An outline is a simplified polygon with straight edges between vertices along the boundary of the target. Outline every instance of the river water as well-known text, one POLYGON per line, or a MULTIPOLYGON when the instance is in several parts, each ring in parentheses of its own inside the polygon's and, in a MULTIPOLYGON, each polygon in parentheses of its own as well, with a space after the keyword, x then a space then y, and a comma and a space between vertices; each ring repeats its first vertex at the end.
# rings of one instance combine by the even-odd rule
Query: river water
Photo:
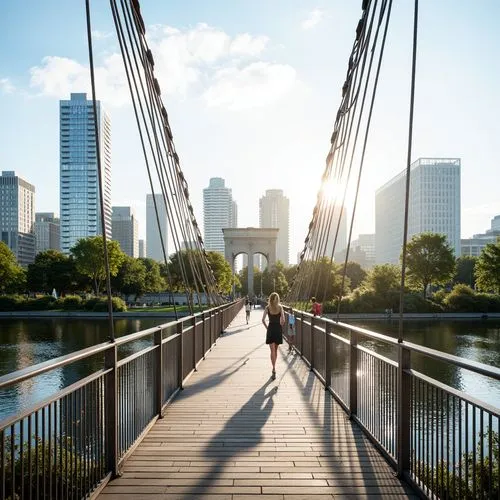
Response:
MULTIPOLYGON (((2 319, 0 321, 0 376, 108 340, 108 320, 88 319, 2 319)), ((483 321, 410 321, 405 323, 405 340, 500 368, 500 320, 483 321)), ((52 371, 4 391, 0 390, 0 420, 9 415, 15 414, 102 367, 102 356, 52 371)), ((493 381, 459 368, 417 355, 412 360, 414 368, 444 383, 473 395, 477 398, 494 406, 500 407, 500 382, 493 381)), ((115 319, 115 331, 117 337, 155 326, 165 322, 163 318, 145 319, 120 319, 115 319)), ((398 321, 357 321, 352 323, 381 333, 397 336, 398 321)), ((364 342, 382 355, 393 357, 384 344, 364 342)), ((123 355, 127 355, 139 346, 125 346, 123 355)), ((146 340, 141 345, 151 342, 146 340)))

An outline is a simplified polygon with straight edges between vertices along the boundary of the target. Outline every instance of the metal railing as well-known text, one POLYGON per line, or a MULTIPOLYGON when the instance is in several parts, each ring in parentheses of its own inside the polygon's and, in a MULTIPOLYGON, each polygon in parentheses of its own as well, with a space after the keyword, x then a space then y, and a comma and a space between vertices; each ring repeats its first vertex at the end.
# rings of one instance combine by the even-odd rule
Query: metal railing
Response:
POLYGON ((399 343, 394 338, 364 329, 300 311, 293 310, 296 320, 296 347, 303 358, 354 421, 358 423, 367 435, 398 473, 424 495, 430 498, 456 499, 461 498, 500 498, 500 459, 499 454, 500 410, 463 392, 416 371, 412 366, 412 355, 422 356, 485 376, 500 382, 500 369, 407 342, 399 343), (390 351, 394 359, 378 354, 373 348, 374 343, 390 351))
POLYGON ((45 373, 99 356, 101 368, 34 406, 0 422, 0 499, 39 499, 88 498, 96 494, 111 477, 118 475, 119 468, 157 418, 161 418, 164 408, 182 387, 185 379, 197 366, 241 308, 244 302, 238 301, 152 328, 119 338, 113 343, 103 343, 0 377, 0 390, 11 388, 45 373), (133 353, 124 352, 123 346, 136 347, 133 353))

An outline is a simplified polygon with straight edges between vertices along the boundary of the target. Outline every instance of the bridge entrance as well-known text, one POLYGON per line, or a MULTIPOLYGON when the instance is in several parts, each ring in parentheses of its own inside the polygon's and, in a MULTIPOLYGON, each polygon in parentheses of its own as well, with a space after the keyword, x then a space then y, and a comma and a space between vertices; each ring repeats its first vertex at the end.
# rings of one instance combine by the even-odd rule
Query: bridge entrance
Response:
POLYGON ((253 258, 255 254, 265 255, 269 268, 276 263, 276 246, 279 228, 250 228, 226 228, 222 229, 224 235, 225 251, 225 258, 230 264, 234 275, 235 258, 240 254, 246 254, 248 258, 248 293, 249 297, 255 296, 254 286, 253 258))

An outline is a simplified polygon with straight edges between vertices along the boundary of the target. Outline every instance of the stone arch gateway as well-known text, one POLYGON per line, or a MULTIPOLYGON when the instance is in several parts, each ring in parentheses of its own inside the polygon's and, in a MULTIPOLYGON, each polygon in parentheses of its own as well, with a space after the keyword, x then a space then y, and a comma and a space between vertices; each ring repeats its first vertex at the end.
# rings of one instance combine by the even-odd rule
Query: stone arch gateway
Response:
MULTIPOLYGON (((279 228, 250 228, 223 228, 224 241, 225 247, 225 258, 229 263, 234 274, 234 265, 236 256, 243 253, 248 255, 248 263, 252 263, 254 254, 262 254, 266 257, 269 268, 276 263, 276 247, 279 228)), ((248 294, 251 298, 255 295, 254 290, 254 282, 253 265, 248 265, 248 294)))

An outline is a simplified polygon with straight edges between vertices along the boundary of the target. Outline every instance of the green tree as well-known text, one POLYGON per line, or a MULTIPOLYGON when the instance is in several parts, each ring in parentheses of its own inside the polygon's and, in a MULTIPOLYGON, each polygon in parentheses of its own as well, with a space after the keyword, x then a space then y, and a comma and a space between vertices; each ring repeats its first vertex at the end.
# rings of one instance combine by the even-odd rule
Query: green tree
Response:
POLYGON ((450 281, 454 275, 456 267, 454 253, 451 247, 447 244, 445 235, 436 233, 426 232, 414 236, 407 246, 407 258, 406 262, 408 282, 411 285, 422 290, 425 299, 428 286, 433 284, 438 285, 443 285, 450 281))
POLYGON ((27 279, 27 284, 30 291, 41 291, 49 293, 54 289, 60 294, 74 291, 81 287, 82 283, 82 277, 76 270, 75 263, 73 259, 56 250, 47 250, 36 255, 34 263, 28 266, 27 279))
MULTIPOLYGON (((103 238, 100 236, 81 239, 71 248, 71 252, 74 258, 77 271, 86 277, 90 279, 95 294, 98 295, 102 284, 106 279, 103 238)), ((125 257, 125 255, 121 250, 118 242, 113 240, 108 240, 107 242, 109 269, 111 277, 116 276, 125 257)))
POLYGON ((231 293, 233 280, 232 272, 230 264, 229 264, 221 253, 216 251, 207 251, 207 259, 214 274, 218 291, 222 294, 227 295, 231 293))
POLYGON ((143 264, 146 270, 145 287, 145 292, 152 293, 157 293, 165 290, 166 284, 164 279, 161 273, 161 269, 159 263, 153 259, 149 258, 139 258, 138 260, 143 264))
POLYGON ((350 280, 350 285, 353 290, 359 287, 365 279, 368 273, 363 269, 359 263, 352 261, 348 261, 346 267, 346 275, 350 280))
POLYGON ((361 286, 366 290, 372 291, 377 295, 383 295, 390 291, 395 291, 400 288, 401 272, 398 266, 391 264, 375 265, 368 273, 361 286))
POLYGON ((135 298, 144 294, 147 287, 146 282, 147 270, 142 260, 127 256, 126 256, 116 276, 112 279, 113 286, 116 290, 126 295, 135 295, 135 298))
POLYGON ((18 265, 15 255, 5 243, 0 241, 0 293, 12 293, 20 291, 24 288, 26 277, 26 273, 22 267, 18 265))
POLYGON ((455 284, 465 284, 472 288, 474 287, 476 278, 475 275, 475 266, 477 261, 477 257, 471 256, 460 256, 456 261, 456 272, 452 282, 455 284))
MULTIPOLYGON (((254 276, 254 292, 256 295, 260 295, 261 287, 261 280, 262 282, 262 288, 263 294, 268 294, 263 290, 267 290, 264 285, 263 278, 263 273, 260 272, 257 266, 253 266, 254 276)), ((246 266, 239 272, 238 276, 241 286, 241 295, 248 295, 248 267, 246 266)))
POLYGON ((486 245, 479 256, 475 267, 476 277, 476 286, 478 290, 487 292, 490 291, 500 295, 500 238, 496 243, 486 245))

